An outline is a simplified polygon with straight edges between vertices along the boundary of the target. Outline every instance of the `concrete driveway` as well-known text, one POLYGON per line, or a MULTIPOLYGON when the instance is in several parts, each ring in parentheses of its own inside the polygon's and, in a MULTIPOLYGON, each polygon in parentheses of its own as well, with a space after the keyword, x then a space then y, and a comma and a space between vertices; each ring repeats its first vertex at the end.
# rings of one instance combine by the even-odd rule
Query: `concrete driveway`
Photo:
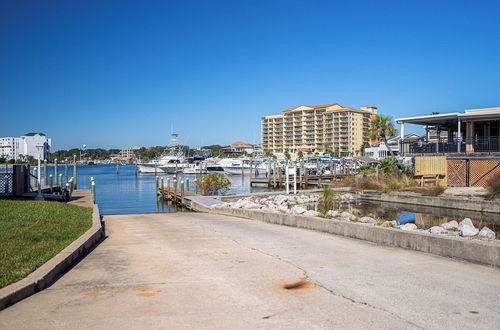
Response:
POLYGON ((196 213, 178 213, 174 214, 120 215, 104 217, 109 237, 73 269, 51 287, 5 310, 0 313, 0 329, 77 328, 117 329, 160 328, 309 328, 475 328, 494 329, 500 324, 500 270, 492 268, 395 248, 380 247, 370 243, 316 232, 224 216, 196 213))

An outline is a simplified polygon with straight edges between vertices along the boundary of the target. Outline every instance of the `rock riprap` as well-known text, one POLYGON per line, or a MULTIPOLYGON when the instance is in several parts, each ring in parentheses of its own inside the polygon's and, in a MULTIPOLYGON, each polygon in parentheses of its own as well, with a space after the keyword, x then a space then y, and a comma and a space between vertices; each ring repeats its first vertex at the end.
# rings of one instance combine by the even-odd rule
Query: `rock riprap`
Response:
MULTIPOLYGON (((419 229, 415 223, 407 223, 400 225, 394 220, 383 221, 369 216, 363 216, 359 217, 352 213, 346 211, 332 210, 328 210, 325 215, 315 210, 320 200, 320 194, 310 193, 312 194, 284 195, 253 196, 242 198, 233 202, 228 202, 212 205, 212 209, 223 208, 258 210, 275 213, 279 213, 312 217, 325 217, 331 219, 349 222, 355 222, 373 225, 379 225, 383 227, 394 228, 406 231, 413 231, 426 232, 430 234, 437 235, 455 236, 468 239, 496 240, 496 233, 488 227, 484 227, 480 230, 476 228, 470 218, 466 218, 459 222, 453 220, 438 226, 434 226, 428 229, 419 229)), ((350 203, 356 200, 352 194, 345 193, 335 195, 335 201, 342 203, 350 203)))

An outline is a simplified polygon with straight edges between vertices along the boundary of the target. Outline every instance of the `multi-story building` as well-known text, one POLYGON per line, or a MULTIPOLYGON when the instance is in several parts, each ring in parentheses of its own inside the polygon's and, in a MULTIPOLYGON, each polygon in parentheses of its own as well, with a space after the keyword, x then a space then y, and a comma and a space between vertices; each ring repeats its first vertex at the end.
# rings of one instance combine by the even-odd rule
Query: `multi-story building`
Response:
POLYGON ((359 154, 362 144, 370 144, 369 132, 371 121, 377 114, 377 106, 367 105, 357 109, 334 103, 318 105, 302 105, 284 110, 281 114, 263 117, 261 121, 263 150, 271 152, 278 157, 283 157, 287 150, 293 158, 301 151, 306 155, 329 152, 341 156, 350 156, 359 154))
POLYGON ((8 160, 14 159, 15 160, 25 160, 29 155, 37 160, 38 154, 37 144, 38 145, 44 146, 41 155, 41 159, 45 160, 49 160, 50 154, 51 139, 46 137, 44 133, 28 133, 20 137, 8 137, 0 138, 0 158, 4 158, 8 160))

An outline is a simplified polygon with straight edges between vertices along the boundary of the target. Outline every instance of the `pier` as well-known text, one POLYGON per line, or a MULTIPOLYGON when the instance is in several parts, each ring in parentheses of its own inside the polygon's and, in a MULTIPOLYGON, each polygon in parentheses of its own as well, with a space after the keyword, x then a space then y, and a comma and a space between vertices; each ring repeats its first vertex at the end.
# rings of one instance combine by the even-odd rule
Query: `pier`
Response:
MULTIPOLYGON (((346 177, 353 174, 341 174, 331 175, 327 174, 325 175, 296 175, 296 181, 297 187, 306 188, 313 186, 318 188, 324 186, 329 185, 333 185, 334 183, 342 181, 346 177)), ((286 187, 286 175, 277 175, 279 176, 258 177, 254 177, 250 178, 250 186, 259 185, 266 185, 271 188, 282 188, 286 187)), ((293 186, 294 182, 294 178, 293 175, 289 175, 289 186, 293 186)))

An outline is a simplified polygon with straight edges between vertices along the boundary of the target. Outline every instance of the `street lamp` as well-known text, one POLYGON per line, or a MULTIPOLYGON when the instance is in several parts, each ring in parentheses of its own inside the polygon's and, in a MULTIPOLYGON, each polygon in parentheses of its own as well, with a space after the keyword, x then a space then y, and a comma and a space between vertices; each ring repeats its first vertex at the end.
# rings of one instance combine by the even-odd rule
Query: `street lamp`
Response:
POLYGON ((35 200, 42 201, 44 200, 44 198, 41 193, 42 180, 41 179, 41 154, 44 149, 44 145, 42 144, 37 144, 36 146, 38 153, 38 170, 37 174, 38 186, 38 192, 35 198, 35 200))
MULTIPOLYGON (((87 146, 86 144, 83 144, 82 148, 83 147, 84 154, 85 154, 85 150, 87 146)), ((82 152, 80 149, 80 162, 82 159, 82 152)))

